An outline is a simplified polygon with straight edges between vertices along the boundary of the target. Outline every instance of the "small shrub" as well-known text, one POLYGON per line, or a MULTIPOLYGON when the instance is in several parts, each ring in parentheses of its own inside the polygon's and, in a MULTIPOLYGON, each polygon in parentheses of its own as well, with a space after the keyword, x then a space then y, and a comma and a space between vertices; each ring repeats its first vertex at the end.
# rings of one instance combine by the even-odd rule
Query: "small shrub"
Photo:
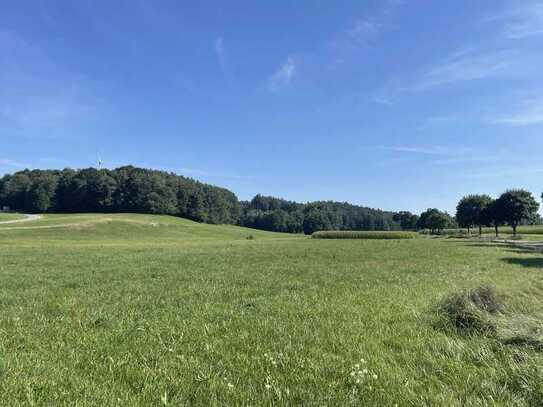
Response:
POLYGON ((254 236, 252 235, 248 235, 246 238, 246 240, 254 240, 254 236))
POLYGON ((444 301, 441 308, 448 320, 457 330, 467 333, 478 333, 488 335, 495 335, 497 332, 496 324, 490 319, 491 314, 495 314, 502 311, 504 307, 503 301, 496 293, 492 287, 479 287, 479 288, 454 294, 444 301))
POLYGON ((413 232, 391 231, 320 231, 312 234, 312 238, 321 239, 410 239, 414 238, 418 235, 413 232))

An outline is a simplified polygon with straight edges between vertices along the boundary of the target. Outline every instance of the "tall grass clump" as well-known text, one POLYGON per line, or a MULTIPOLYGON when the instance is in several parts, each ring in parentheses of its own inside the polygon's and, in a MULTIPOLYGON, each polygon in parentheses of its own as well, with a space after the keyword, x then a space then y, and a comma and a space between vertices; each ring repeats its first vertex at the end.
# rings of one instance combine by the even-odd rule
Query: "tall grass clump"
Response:
POLYGON ((463 291, 450 296, 443 301, 440 308, 448 324, 453 326, 457 330, 462 333, 475 334, 475 333, 493 336, 497 334, 497 327, 491 316, 499 313, 503 311, 504 307, 503 299, 497 294, 494 288, 485 286, 474 289, 463 291))
POLYGON ((321 239, 410 239, 415 238, 417 234, 413 232, 391 231, 321 231, 312 233, 312 238, 321 239))

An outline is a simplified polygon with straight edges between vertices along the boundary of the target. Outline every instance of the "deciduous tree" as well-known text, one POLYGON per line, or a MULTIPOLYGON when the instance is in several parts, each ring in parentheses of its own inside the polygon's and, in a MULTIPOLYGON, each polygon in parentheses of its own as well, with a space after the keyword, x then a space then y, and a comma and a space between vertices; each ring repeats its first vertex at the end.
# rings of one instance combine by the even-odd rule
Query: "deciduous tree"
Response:
POLYGON ((535 199, 531 193, 525 190, 520 189, 518 190, 510 190, 505 192, 497 199, 496 208, 501 219, 513 228, 513 234, 517 236, 517 226, 524 220, 530 221, 536 217, 539 208, 539 204, 535 199))
POLYGON ((482 218, 482 214, 486 207, 492 202, 492 198, 487 195, 469 195, 461 199, 457 206, 456 213, 456 219, 460 227, 464 227, 468 229, 468 234, 470 228, 473 226, 478 226, 480 236, 482 233, 482 227, 484 223, 482 218))

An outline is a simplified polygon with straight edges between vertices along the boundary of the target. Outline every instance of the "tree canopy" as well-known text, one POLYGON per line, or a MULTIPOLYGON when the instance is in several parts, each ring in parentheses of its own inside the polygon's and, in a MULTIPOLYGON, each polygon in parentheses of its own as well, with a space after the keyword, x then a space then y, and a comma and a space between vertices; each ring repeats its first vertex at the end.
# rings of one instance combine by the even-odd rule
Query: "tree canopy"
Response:
POLYGON ((464 227, 469 229, 473 226, 478 226, 480 235, 482 232, 482 227, 485 223, 482 215, 484 211, 493 200, 489 195, 469 195, 465 197, 458 203, 456 211, 456 221, 460 227, 464 227))
POLYGON ((282 232, 311 234, 316 231, 327 230, 401 230, 401 225, 394 218, 394 213, 345 203, 329 201, 322 201, 303 204, 272 197, 257 195, 249 202, 242 202, 242 213, 240 221, 241 225, 254 228, 282 232))
POLYGON ((401 211, 393 215, 393 221, 400 223, 402 230, 417 230, 417 224, 419 220, 419 216, 408 211, 401 211))
POLYGON ((30 212, 134 212, 180 216, 201 222, 220 224, 234 224, 271 231, 308 234, 321 230, 400 230, 402 226, 393 213, 345 203, 327 201, 303 204, 272 197, 257 195, 249 202, 240 202, 234 193, 226 189, 206 184, 168 172, 125 166, 112 170, 91 168, 76 170, 71 169, 57 170, 25 170, 0 178, 0 206, 8 206, 15 210, 30 212))
POLYGON ((434 233, 440 233, 443 229, 455 227, 455 223, 453 218, 446 212, 442 212, 435 208, 430 208, 421 214, 417 224, 417 229, 427 229, 434 233))
POLYGON ((61 170, 25 170, 11 175, 7 175, 0 179, 0 206, 8 206, 15 210, 30 212, 136 212, 158 214, 166 214, 184 217, 202 222, 215 223, 235 223, 239 220, 240 205, 235 194, 223 188, 207 185, 191 179, 165 172, 126 166, 112 170, 91 168, 78 170, 67 169, 61 170))
POLYGON ((516 235, 518 225, 523 221, 533 221, 537 216, 537 212, 539 208, 539 204, 535 199, 531 193, 525 190, 520 189, 518 190, 510 190, 503 193, 497 200, 495 209, 497 212, 499 219, 508 224, 513 228, 513 234, 516 235))

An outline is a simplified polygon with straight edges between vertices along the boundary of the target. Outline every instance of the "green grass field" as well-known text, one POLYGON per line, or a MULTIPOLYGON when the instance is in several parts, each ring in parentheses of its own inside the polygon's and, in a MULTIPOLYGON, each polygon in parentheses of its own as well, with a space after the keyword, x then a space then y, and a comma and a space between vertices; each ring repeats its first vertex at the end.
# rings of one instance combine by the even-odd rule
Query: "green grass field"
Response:
POLYGON ((504 338, 519 333, 535 334, 541 325, 543 306, 542 255, 509 247, 466 240, 424 238, 400 240, 329 240, 263 232, 231 226, 204 225, 166 216, 126 215, 47 215, 40 220, 0 227, 0 405, 141 406, 331 405, 406 406, 523 406, 543 405, 543 358, 535 346, 507 345, 504 338), (438 306, 444 297, 459 290, 490 284, 505 296, 506 314, 497 316, 498 337, 478 335, 468 336, 443 328, 438 306))
POLYGON ((25 218, 23 217, 25 216, 20 214, 14 213, 8 213, 0 212, 0 222, 7 221, 17 220, 25 218))

